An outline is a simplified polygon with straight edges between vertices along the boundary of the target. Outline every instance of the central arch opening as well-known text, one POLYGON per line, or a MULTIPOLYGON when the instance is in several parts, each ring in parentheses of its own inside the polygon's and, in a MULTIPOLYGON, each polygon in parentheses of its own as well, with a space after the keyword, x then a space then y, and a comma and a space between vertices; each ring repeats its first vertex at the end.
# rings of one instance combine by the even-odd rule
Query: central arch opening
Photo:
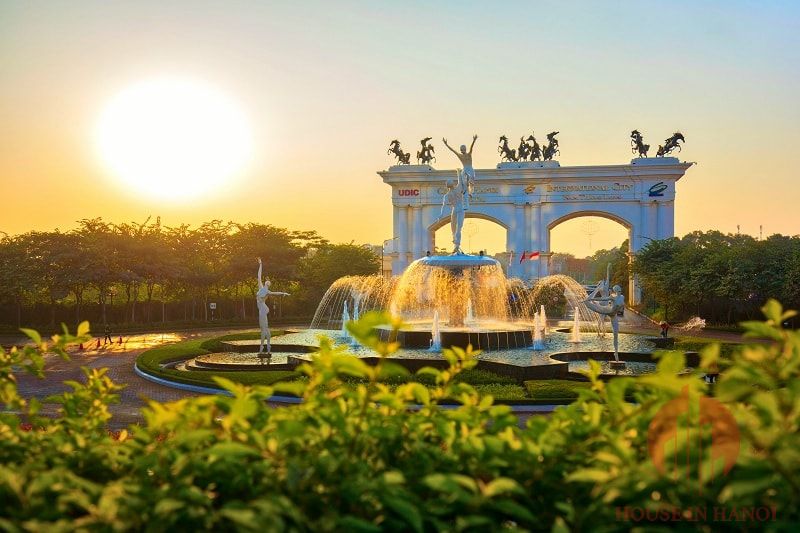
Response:
MULTIPOLYGON (((478 255, 481 251, 486 255, 497 258, 504 265, 507 261, 501 260, 507 257, 506 245, 508 234, 507 228, 498 222, 488 218, 467 212, 462 231, 461 247, 466 253, 478 255)), ((452 237, 449 217, 434 225, 431 231, 433 245, 435 253, 448 254, 452 252, 452 237)))
POLYGON ((549 270, 549 274, 564 274, 572 277, 582 284, 592 284, 605 277, 607 265, 612 264, 612 281, 625 287, 628 283, 629 276, 628 261, 628 244, 630 240, 632 228, 626 221, 612 215, 592 212, 579 212, 555 221, 548 227, 549 252, 551 252, 549 270))

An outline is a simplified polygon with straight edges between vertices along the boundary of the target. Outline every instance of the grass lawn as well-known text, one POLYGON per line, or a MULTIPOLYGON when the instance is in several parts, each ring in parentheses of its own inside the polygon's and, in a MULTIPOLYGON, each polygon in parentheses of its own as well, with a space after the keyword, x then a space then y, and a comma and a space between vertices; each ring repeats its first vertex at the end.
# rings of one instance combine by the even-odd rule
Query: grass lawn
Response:
POLYGON ((747 340, 740 342, 736 342, 724 341, 717 339, 689 336, 677 336, 675 339, 674 350, 693 351, 699 352, 708 346, 715 343, 720 344, 720 352, 722 357, 729 357, 738 346, 747 343, 757 343, 757 340, 747 340))

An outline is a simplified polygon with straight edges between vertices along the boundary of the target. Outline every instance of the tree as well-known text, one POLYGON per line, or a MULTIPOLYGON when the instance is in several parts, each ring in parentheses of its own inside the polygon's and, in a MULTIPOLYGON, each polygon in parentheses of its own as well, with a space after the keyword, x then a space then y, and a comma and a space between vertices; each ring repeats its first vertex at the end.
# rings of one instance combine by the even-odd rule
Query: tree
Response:
POLYGON ((325 245, 316 250, 312 250, 299 266, 298 281, 301 292, 298 301, 306 311, 312 311, 330 286, 336 279, 349 275, 365 275, 378 274, 380 270, 380 258, 369 247, 351 244, 325 245))

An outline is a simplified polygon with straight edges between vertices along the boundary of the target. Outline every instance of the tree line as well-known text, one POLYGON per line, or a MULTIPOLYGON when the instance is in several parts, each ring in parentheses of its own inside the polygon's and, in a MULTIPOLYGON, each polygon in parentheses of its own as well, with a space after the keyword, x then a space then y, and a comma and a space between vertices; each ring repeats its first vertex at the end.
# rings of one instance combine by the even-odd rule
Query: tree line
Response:
POLYGON ((33 231, 0 239, 0 324, 13 328, 24 325, 51 326, 63 322, 70 324, 89 319, 94 324, 151 324, 161 322, 223 320, 249 320, 257 315, 255 304, 257 257, 264 259, 265 271, 275 290, 288 292, 293 296, 277 300, 270 306, 278 316, 309 318, 330 283, 342 275, 378 273, 380 259, 370 247, 351 244, 332 244, 314 231, 294 231, 265 224, 210 221, 195 227, 187 225, 168 227, 150 219, 142 223, 111 223, 97 218, 80 220, 76 228, 69 231, 33 231))
POLYGON ((655 311, 659 318, 678 320, 693 315, 702 317, 711 323, 733 324, 743 320, 751 320, 759 316, 759 310, 769 298, 780 300, 789 308, 800 309, 800 236, 773 235, 762 240, 747 235, 722 233, 718 231, 695 231, 683 237, 652 241, 636 254, 633 267, 641 283, 645 300, 645 311, 655 311))

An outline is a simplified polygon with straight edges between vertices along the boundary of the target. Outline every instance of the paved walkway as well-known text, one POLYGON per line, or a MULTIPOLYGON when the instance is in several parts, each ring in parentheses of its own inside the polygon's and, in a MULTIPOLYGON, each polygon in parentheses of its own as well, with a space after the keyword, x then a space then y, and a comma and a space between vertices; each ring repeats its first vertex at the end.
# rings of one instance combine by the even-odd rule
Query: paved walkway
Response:
MULTIPOLYGON (((70 360, 66 361, 54 355, 48 355, 46 359, 44 380, 24 373, 16 374, 20 395, 26 398, 35 397, 42 400, 49 396, 72 389, 64 384, 64 380, 86 381, 81 367, 96 368, 108 368, 108 376, 116 383, 126 386, 120 393, 120 402, 109 407, 113 415, 110 426, 114 429, 124 428, 131 424, 144 422, 139 410, 145 406, 148 399, 164 402, 174 401, 199 394, 160 385, 144 379, 137 375, 133 369, 137 356, 147 349, 158 345, 172 343, 194 338, 213 337, 247 330, 240 330, 158 333, 123 337, 123 344, 101 345, 100 349, 93 349, 97 344, 96 340, 86 344, 92 349, 81 351, 74 350, 70 352, 70 360)), ((41 412, 46 415, 52 415, 56 413, 59 406, 54 404, 46 404, 41 412)))

